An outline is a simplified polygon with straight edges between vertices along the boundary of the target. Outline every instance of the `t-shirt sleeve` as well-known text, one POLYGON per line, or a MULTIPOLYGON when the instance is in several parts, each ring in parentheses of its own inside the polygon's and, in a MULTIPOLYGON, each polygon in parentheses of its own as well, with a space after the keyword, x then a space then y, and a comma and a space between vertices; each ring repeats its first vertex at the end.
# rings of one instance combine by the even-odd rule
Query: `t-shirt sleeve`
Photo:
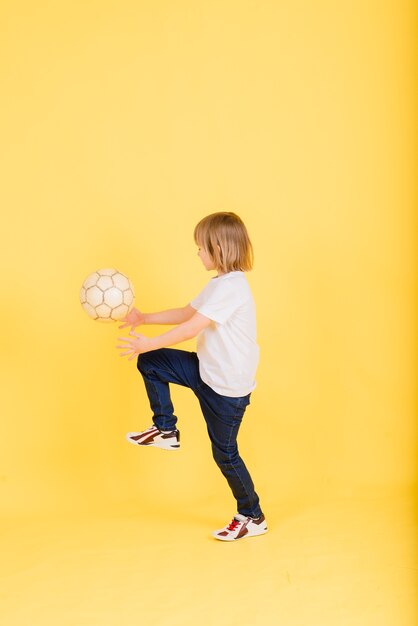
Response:
POLYGON ((226 322, 242 303, 240 296, 236 289, 232 285, 225 281, 214 285, 212 284, 207 285, 199 295, 190 302, 191 306, 203 315, 216 322, 222 324, 226 322))

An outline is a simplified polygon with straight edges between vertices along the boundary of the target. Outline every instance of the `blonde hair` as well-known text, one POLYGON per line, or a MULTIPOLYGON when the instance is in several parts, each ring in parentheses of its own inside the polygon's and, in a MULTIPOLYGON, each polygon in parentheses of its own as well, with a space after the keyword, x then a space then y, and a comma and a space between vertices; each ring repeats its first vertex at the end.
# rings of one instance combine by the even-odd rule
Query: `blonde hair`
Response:
POLYGON ((248 271, 252 269, 254 256, 251 242, 249 238, 247 230, 243 222, 239 216, 231 212, 218 212, 209 215, 202 219, 196 226, 194 230, 194 239, 197 245, 203 247, 208 253, 213 261, 217 271, 225 273, 233 271, 248 271))

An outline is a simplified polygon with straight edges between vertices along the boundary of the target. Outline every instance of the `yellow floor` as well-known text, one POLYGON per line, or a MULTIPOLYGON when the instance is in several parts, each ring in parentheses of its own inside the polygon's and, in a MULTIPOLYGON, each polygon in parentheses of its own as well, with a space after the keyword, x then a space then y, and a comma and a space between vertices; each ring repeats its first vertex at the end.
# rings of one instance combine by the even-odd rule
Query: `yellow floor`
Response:
POLYGON ((200 624, 206 626, 271 625, 296 626, 411 626, 417 623, 416 602, 414 592, 417 571, 413 500, 411 494, 378 495, 374 492, 351 498, 329 500, 307 506, 301 502, 283 503, 281 510, 269 511, 268 521, 271 529, 266 535, 228 544, 211 539, 209 531, 226 521, 220 516, 215 516, 209 504, 182 518, 169 507, 149 517, 132 513, 66 518, 23 518, 8 520, 0 545, 2 567, 0 620, 3 626, 108 626, 154 625, 169 626, 200 624))

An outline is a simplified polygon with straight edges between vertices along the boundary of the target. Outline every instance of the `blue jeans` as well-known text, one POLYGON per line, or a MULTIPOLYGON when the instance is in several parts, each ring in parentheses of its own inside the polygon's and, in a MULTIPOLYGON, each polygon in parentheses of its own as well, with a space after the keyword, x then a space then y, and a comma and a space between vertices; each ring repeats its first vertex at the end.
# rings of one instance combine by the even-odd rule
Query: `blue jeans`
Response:
POLYGON ((212 446, 212 451, 214 459, 228 483, 237 502, 237 509, 240 514, 258 518, 262 513, 252 479, 238 451, 237 442, 238 431, 246 408, 250 401, 250 394, 242 397, 229 397, 220 395, 202 381, 199 372, 199 361, 196 353, 174 349, 164 348, 139 355, 137 366, 143 377, 153 416, 154 424, 161 430, 172 430, 176 428, 177 418, 174 414, 174 410, 170 395, 169 383, 174 383, 191 389, 198 398, 206 423, 212 446))

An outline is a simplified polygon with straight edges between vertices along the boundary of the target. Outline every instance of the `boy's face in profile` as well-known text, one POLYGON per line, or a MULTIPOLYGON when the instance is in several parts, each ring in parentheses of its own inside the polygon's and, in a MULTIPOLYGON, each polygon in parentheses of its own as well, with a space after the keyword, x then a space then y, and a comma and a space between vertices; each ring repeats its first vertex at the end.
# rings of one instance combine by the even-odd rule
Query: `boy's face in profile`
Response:
POLYGON ((198 253, 197 253, 201 260, 206 270, 208 271, 216 269, 215 265, 208 252, 202 247, 198 247, 198 253))

